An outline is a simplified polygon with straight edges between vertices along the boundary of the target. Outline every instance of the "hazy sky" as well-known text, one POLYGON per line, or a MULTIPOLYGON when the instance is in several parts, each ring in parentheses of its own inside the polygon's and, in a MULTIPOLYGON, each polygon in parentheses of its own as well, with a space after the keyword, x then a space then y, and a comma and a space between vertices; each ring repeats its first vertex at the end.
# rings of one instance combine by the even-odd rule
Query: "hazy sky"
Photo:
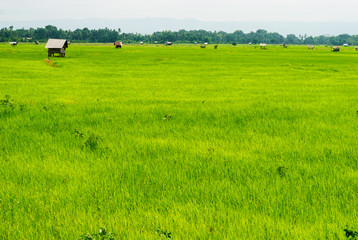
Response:
POLYGON ((0 0, 0 21, 12 21, 17 20, 22 21, 37 20, 61 19, 66 18, 70 19, 97 18, 112 19, 165 17, 181 19, 189 18, 207 21, 358 21, 358 15, 356 12, 358 8, 358 0, 298 0, 294 1, 286 0, 215 0, 133 0, 63 0, 59 1, 47 0, 0 0))

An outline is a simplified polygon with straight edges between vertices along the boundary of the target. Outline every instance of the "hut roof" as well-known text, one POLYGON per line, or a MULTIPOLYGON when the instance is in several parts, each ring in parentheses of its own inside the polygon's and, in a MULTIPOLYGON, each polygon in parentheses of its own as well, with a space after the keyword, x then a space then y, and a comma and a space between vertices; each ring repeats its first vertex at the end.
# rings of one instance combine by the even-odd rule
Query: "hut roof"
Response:
POLYGON ((61 48, 65 47, 66 48, 68 47, 68 43, 67 40, 63 39, 49 39, 45 47, 46 48, 61 48))

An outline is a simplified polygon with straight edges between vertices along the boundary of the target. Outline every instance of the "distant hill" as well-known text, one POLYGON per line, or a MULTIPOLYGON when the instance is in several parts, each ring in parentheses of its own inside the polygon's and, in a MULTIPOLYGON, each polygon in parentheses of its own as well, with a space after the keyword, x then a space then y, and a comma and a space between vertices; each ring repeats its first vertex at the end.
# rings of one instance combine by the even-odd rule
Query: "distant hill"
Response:
POLYGON ((0 21, 0 28, 12 26, 16 29, 18 28, 43 27, 47 25, 53 25, 59 28, 73 30, 86 27, 90 29, 106 28, 115 29, 121 28, 122 32, 149 34, 158 31, 168 30, 177 31, 181 29, 190 30, 197 30, 202 29, 210 31, 218 31, 233 32, 236 30, 243 30, 245 33, 259 29, 264 29, 270 32, 277 32, 283 35, 291 34, 300 35, 305 35, 305 34, 314 36, 325 35, 336 35, 343 34, 358 35, 357 22, 276 22, 209 22, 192 19, 149 18, 144 19, 69 19, 26 21, 0 21))

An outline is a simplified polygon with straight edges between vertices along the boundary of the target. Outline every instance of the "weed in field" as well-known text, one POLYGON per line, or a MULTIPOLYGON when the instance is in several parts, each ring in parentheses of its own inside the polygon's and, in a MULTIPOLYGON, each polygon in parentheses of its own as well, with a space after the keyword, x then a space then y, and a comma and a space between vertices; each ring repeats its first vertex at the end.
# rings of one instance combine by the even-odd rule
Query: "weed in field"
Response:
POLYGON ((213 155, 215 151, 215 149, 211 147, 207 149, 209 150, 208 151, 210 155, 213 155))
POLYGON ((348 228, 344 229, 346 237, 349 239, 358 239, 358 232, 354 230, 349 228, 349 226, 345 226, 348 228))
POLYGON ((0 156, 4 158, 6 160, 8 160, 8 155, 5 147, 2 147, 0 150, 0 156))
POLYGON ((99 229, 98 233, 82 235, 77 239, 80 240, 114 240, 116 235, 117 234, 111 233, 113 232, 108 232, 106 228, 102 228, 100 229, 99 229))
POLYGON ((9 95, 5 95, 5 99, 1 100, 0 101, 1 105, 5 111, 10 110, 14 110, 16 107, 15 103, 14 105, 14 100, 10 98, 12 97, 9 95))
POLYGON ((163 236, 168 239, 170 240, 172 239, 171 236, 172 233, 165 229, 166 230, 161 229, 159 226, 157 230, 156 229, 157 234, 161 237, 163 236))
POLYGON ((75 131, 75 137, 83 138, 84 136, 85 135, 76 128, 75 131))
POLYGON ((85 145, 85 146, 92 150, 96 150, 97 149, 99 145, 102 140, 101 138, 93 134, 86 140, 85 145))
POLYGON ((286 175, 287 168, 283 166, 281 166, 277 168, 277 172, 281 178, 285 177, 286 175))
MULTIPOLYGON (((16 105, 14 100, 12 99, 10 95, 5 95, 5 98, 1 100, 0 101, 0 113, 3 115, 8 115, 12 112, 17 108, 17 105, 16 105)), ((19 105, 19 109, 22 111, 25 105, 21 104, 23 105, 19 105)))
POLYGON ((172 116, 170 115, 172 114, 168 114, 164 116, 163 120, 170 120, 172 116))

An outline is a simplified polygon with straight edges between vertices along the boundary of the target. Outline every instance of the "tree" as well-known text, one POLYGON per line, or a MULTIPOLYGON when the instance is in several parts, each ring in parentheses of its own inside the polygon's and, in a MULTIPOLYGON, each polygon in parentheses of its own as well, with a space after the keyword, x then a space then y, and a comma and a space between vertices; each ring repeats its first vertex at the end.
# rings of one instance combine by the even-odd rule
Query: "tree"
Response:
POLYGON ((300 42, 299 38, 298 38, 293 34, 288 34, 286 38, 286 43, 291 44, 300 44, 300 42))

